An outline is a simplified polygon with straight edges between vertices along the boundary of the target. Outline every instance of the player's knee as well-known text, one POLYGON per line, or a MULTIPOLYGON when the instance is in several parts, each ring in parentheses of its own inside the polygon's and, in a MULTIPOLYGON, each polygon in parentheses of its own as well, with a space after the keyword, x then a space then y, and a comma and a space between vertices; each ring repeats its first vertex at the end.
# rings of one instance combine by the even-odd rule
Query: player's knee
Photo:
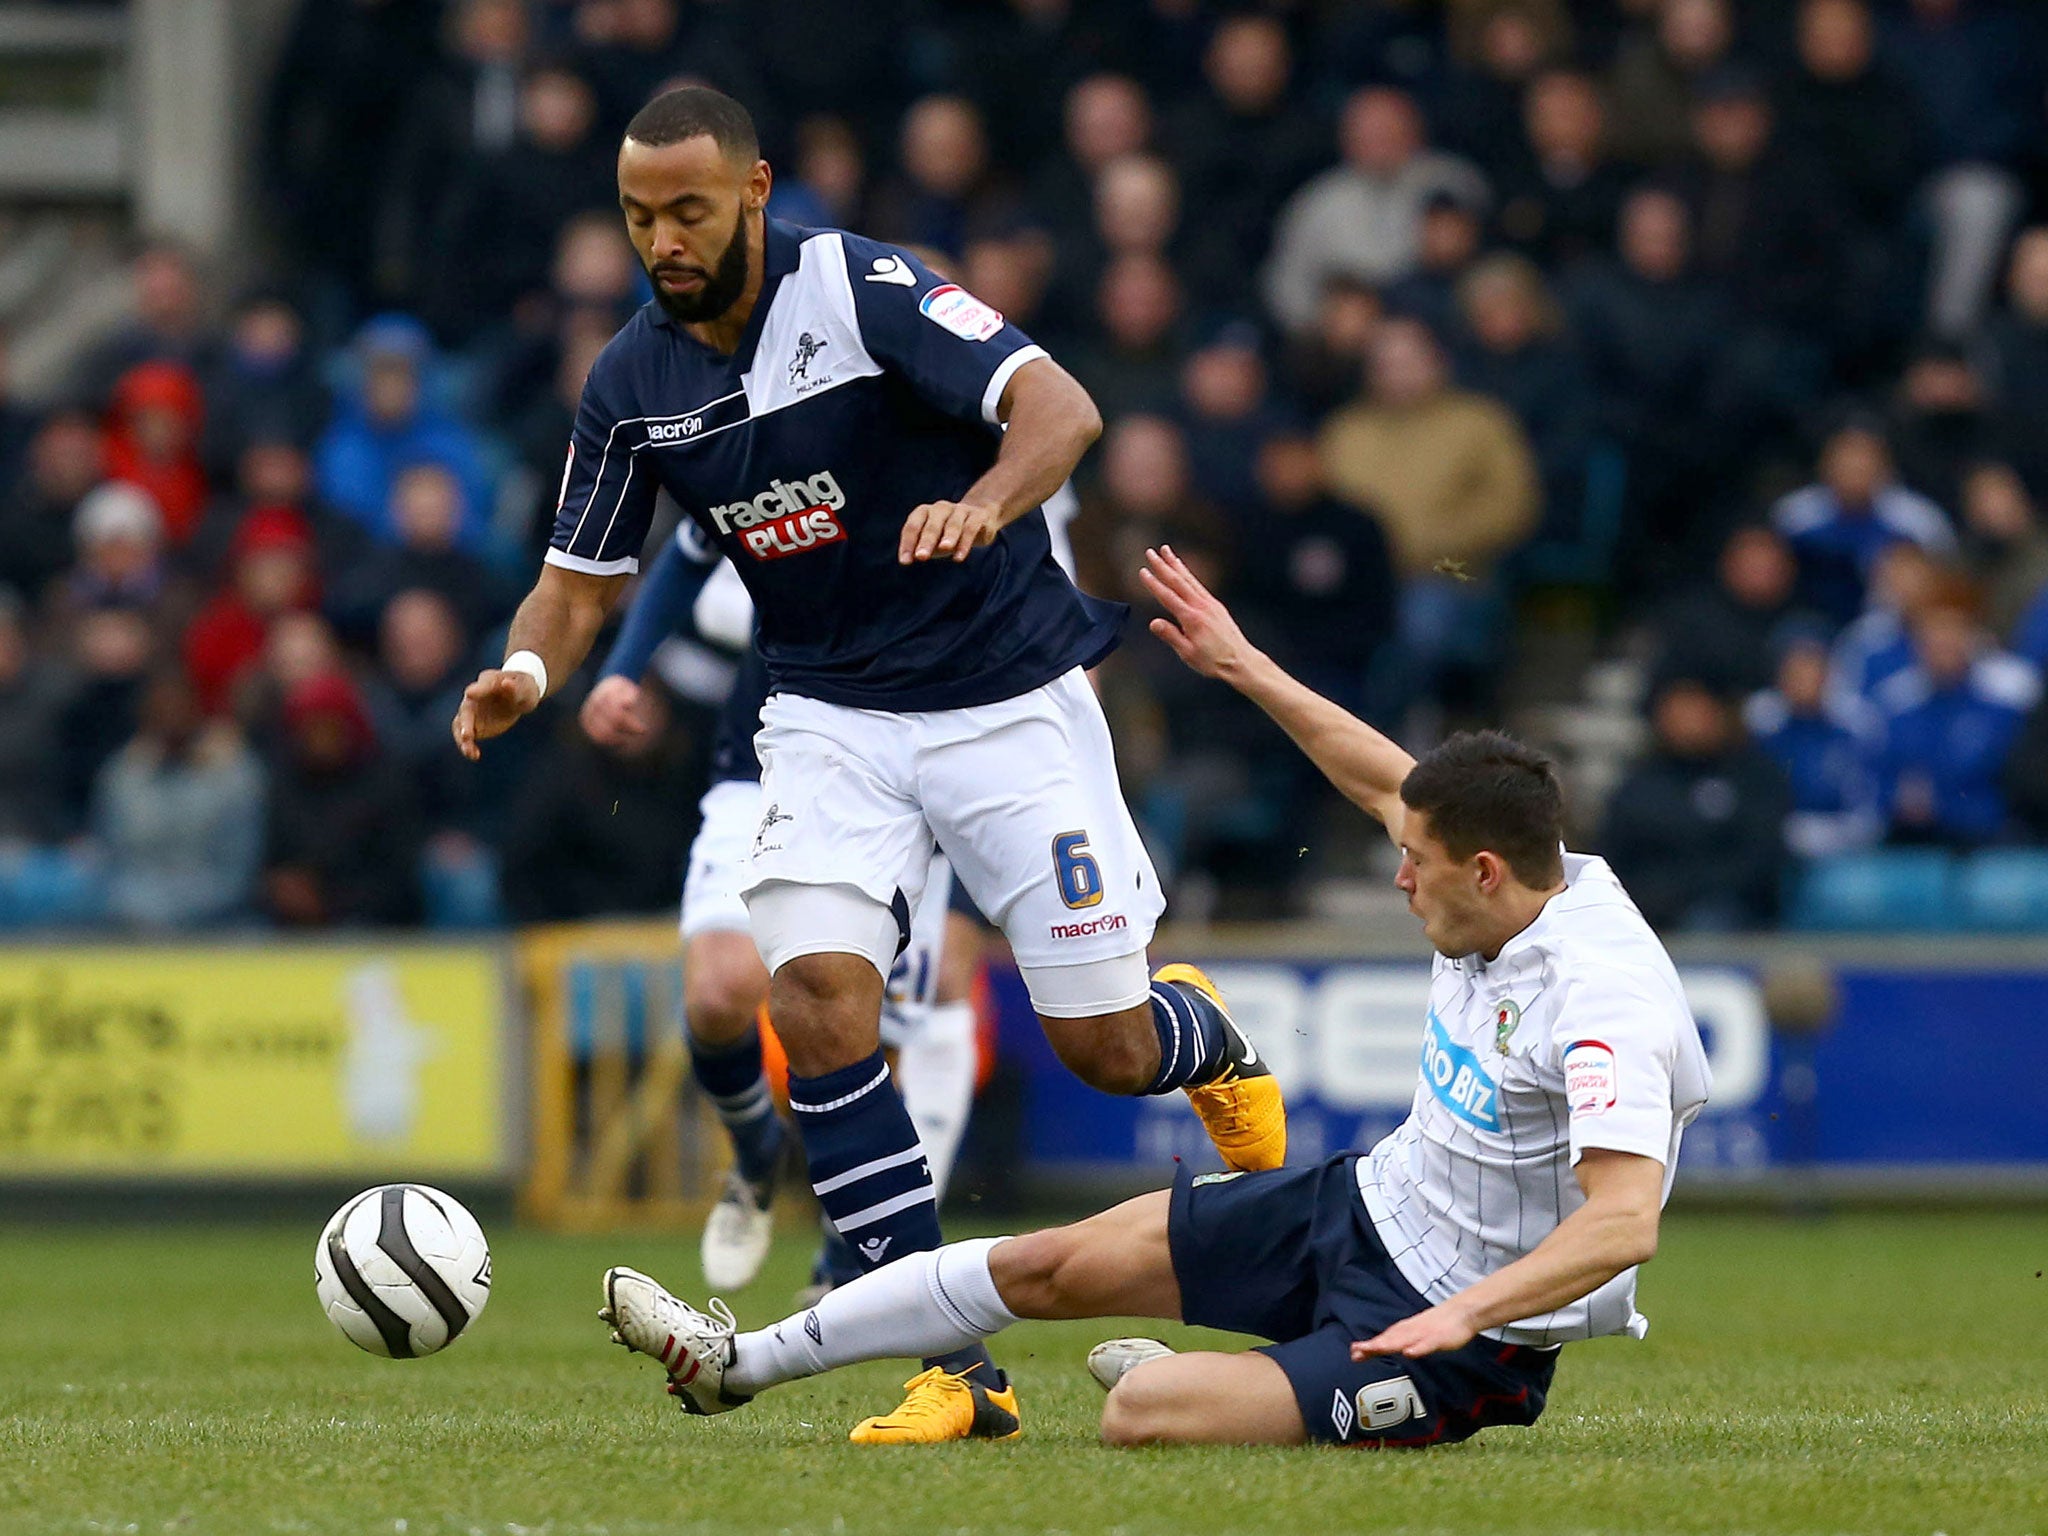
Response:
POLYGON ((1107 1397, 1101 1418, 1101 1437, 1106 1445, 1133 1446, 1177 1439, 1177 1399, 1166 1387, 1165 1374, 1157 1368, 1162 1362, 1150 1362, 1133 1368, 1120 1379, 1107 1397))
POLYGON ((794 1074, 816 1077, 852 1064, 873 1052, 877 1045, 880 979, 866 959, 841 953, 822 953, 791 958, 774 973, 770 991, 770 1013, 794 1074))
POLYGON ((754 1024, 763 993, 760 976, 711 966, 688 972, 685 989, 685 1013, 692 1038, 709 1046, 725 1046, 740 1040, 754 1024))

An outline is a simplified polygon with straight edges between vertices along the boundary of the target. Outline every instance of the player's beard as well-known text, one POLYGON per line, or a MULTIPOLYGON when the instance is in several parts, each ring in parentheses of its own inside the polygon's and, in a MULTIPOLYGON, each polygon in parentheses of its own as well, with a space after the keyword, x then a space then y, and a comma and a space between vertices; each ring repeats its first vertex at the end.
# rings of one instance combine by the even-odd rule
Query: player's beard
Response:
POLYGON ((745 288, 750 272, 746 216, 742 208, 736 221, 734 233, 702 288, 693 294, 677 294, 666 291, 657 280, 654 285, 655 297, 666 313, 680 324, 697 324, 715 321, 731 309, 745 288))

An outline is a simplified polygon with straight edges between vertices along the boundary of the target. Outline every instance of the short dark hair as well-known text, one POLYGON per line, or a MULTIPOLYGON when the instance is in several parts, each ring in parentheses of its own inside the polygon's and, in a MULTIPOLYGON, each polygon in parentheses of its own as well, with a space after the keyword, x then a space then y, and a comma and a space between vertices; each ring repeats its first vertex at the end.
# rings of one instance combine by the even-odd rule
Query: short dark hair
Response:
POLYGON ((625 137, 654 148, 679 143, 698 136, 710 136, 728 158, 751 162, 759 158, 759 138, 751 115, 740 102, 709 86, 687 85, 668 90, 654 97, 633 116, 625 131, 625 137))
POLYGON ((1418 761, 1399 789, 1404 805, 1427 816, 1430 831, 1455 859, 1468 860, 1484 849, 1497 853, 1523 885, 1542 890, 1562 880, 1563 792, 1553 761, 1545 754, 1498 731, 1457 732, 1418 761))

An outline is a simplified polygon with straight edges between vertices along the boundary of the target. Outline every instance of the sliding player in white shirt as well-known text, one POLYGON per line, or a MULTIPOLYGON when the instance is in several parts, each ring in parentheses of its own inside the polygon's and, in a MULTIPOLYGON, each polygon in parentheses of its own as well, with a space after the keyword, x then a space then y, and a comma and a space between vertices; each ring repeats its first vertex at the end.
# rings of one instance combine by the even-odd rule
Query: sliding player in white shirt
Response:
POLYGON ((1149 553, 1145 582, 1170 616, 1151 627, 1195 671, 1226 681, 1261 706, 1348 797, 1384 824, 1403 856, 1397 882, 1438 954, 1423 1031, 1421 1080, 1409 1119, 1367 1154, 1345 1153, 1313 1167, 1189 1178, 1068 1228, 950 1245, 891 1263, 762 1331, 740 1333, 721 1302, 700 1314, 630 1269, 607 1273, 605 1318, 620 1343, 660 1360, 686 1410, 726 1412, 767 1388, 860 1360, 952 1350, 1024 1318, 1158 1317, 1254 1334, 1275 1342, 1245 1353, 1174 1353, 1153 1340, 1113 1340, 1090 1355, 1090 1368, 1110 1390, 1102 1431, 1111 1442, 1427 1444, 1460 1440, 1489 1425, 1535 1422, 1563 1343, 1646 1329, 1634 1305, 1637 1267, 1652 1256, 1682 1132, 1708 1098, 1709 1075, 1698 1033, 1668 956, 1603 861, 1561 853, 1562 799, 1552 766, 1539 754, 1497 733, 1456 736, 1421 761, 1294 680, 1247 642, 1225 609, 1169 550, 1149 553))

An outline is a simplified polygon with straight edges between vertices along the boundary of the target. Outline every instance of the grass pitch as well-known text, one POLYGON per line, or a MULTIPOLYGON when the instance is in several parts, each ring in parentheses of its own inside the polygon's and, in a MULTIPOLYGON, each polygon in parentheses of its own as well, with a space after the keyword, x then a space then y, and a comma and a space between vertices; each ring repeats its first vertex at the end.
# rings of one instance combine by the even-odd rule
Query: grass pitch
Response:
MULTIPOLYGON (((692 1245, 680 1239, 560 1239, 501 1229, 495 1235, 496 1296, 480 1323, 448 1354, 415 1363, 375 1360, 345 1343, 313 1299, 311 1252, 317 1228, 0 1229, 0 1532, 315 1532, 456 1533, 843 1532, 1302 1533, 1749 1532, 2048 1533, 2048 1215, 1845 1216, 1813 1224, 1705 1215, 1674 1217, 1642 1291, 1652 1336, 1567 1348, 1545 1420, 1530 1430, 1496 1429, 1460 1447, 1416 1453, 1101 1449, 1094 1434, 1100 1395, 1081 1365, 1085 1349, 1113 1324, 1025 1325, 998 1342, 998 1357, 1020 1377, 1027 1436, 1016 1444, 877 1451, 844 1443, 854 1419, 891 1404, 908 1367, 882 1363, 784 1389, 717 1421, 686 1420, 660 1392, 658 1370, 607 1345, 594 1314, 604 1265, 629 1261, 698 1296, 692 1245)), ((734 1299, 744 1325, 779 1315, 805 1259, 804 1244, 787 1237, 762 1283, 734 1299)))

